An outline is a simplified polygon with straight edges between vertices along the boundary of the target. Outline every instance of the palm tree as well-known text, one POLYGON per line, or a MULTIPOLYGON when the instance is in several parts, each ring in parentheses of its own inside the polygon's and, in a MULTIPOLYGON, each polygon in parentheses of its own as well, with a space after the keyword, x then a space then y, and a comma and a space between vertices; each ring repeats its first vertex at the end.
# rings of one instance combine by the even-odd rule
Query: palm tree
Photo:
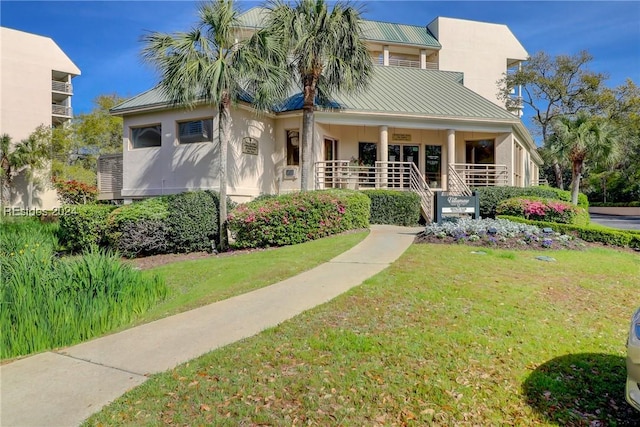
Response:
POLYGON ((155 67, 160 75, 160 85, 173 105, 190 108, 202 103, 216 107, 218 116, 218 131, 220 147, 219 179, 220 191, 219 211, 220 231, 220 250, 226 250, 228 243, 226 223, 227 215, 227 157, 231 128, 231 107, 241 95, 252 95, 255 109, 264 109, 275 99, 285 98, 287 72, 280 67, 286 55, 279 43, 274 43, 274 38, 263 31, 256 32, 251 38, 238 41, 236 31, 239 26, 238 15, 232 0, 217 0, 198 6, 199 22, 191 31, 171 34, 163 33, 151 33, 143 37, 144 47, 142 53, 143 60, 155 67))
POLYGON ((314 113, 316 100, 327 101, 335 90, 349 92, 364 88, 372 72, 372 61, 363 41, 360 14, 358 10, 339 1, 330 11, 325 0, 299 0, 292 6, 283 0, 274 0, 268 7, 269 11, 266 21, 266 28, 269 33, 277 36, 289 52, 288 69, 295 78, 303 94, 302 155, 301 190, 306 192, 309 188, 309 178, 311 174, 311 158, 314 124, 314 113))
POLYGON ((572 165, 572 180, 571 184, 572 198, 572 203, 577 205, 580 183, 586 163, 599 163, 603 165, 613 165, 618 159, 620 150, 619 139, 615 129, 609 122, 590 116, 586 113, 580 113, 574 117, 562 116, 555 120, 552 125, 553 133, 550 138, 549 145, 554 154, 560 159, 564 159, 572 165))

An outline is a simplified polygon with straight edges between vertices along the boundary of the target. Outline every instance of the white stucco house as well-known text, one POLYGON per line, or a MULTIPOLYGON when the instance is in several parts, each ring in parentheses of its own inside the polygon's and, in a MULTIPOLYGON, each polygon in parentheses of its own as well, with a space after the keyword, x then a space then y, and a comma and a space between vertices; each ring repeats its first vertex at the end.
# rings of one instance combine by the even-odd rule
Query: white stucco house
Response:
MULTIPOLYGON (((508 112, 497 97, 497 81, 510 69, 528 58, 527 52, 506 26, 448 18, 437 18, 424 27, 364 20, 365 38, 375 64, 373 77, 366 91, 356 95, 335 94, 330 107, 318 107, 316 111, 312 158, 314 187, 389 188, 413 190, 428 198, 437 190, 462 191, 467 187, 494 185, 536 186, 541 160, 534 142, 517 113, 508 112)), ((218 146, 215 133, 216 112, 204 105, 191 110, 172 108, 158 87, 127 100, 111 112, 124 118, 123 156, 102 159, 99 179, 103 198, 133 199, 197 189, 218 189, 218 146), (121 182, 117 169, 122 168, 121 182)), ((232 142, 229 152, 229 195, 237 201, 246 201, 262 193, 274 194, 300 190, 300 151, 299 138, 302 125, 302 94, 297 94, 288 99, 285 105, 256 117, 249 105, 240 101, 232 116, 232 142)), ((261 12, 256 7, 242 15, 247 29, 259 27, 261 12)))
MULTIPOLYGON (((9 134, 14 144, 26 138, 41 124, 49 127, 62 126, 72 119, 72 107, 71 102, 73 94, 72 79, 81 74, 80 70, 51 38, 3 27, 0 27, 0 134, 9 134)), ((40 173, 40 185, 35 188, 29 188, 22 173, 16 177, 11 191, 9 203, 10 207, 51 209, 59 204, 56 193, 49 184, 49 171, 45 170, 40 173)))

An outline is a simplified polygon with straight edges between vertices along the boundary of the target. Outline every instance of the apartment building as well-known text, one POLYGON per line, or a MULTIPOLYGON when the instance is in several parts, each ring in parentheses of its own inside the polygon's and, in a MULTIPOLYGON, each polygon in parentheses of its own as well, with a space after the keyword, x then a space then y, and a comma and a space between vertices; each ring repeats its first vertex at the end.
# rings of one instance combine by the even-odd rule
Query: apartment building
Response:
MULTIPOLYGON (((26 138, 40 125, 51 126, 63 126, 73 117, 72 104, 73 88, 72 79, 81 73, 79 69, 51 38, 7 28, 0 27, 0 134, 9 134, 14 144, 26 138)), ((15 179, 8 203, 10 207, 50 209, 58 205, 56 192, 51 188, 48 169, 37 173, 38 183, 28 183, 25 174, 19 174, 15 179)))

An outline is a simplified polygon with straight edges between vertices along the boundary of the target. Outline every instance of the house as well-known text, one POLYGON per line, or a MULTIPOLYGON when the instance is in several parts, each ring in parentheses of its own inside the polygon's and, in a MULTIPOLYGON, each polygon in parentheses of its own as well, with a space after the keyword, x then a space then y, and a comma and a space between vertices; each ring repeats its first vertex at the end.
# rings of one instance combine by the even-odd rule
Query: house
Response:
MULTIPOLYGON (((316 109, 312 159, 314 187, 318 189, 334 187, 361 188, 395 188, 416 191, 423 197, 423 209, 428 218, 433 191, 468 192, 469 187, 496 185, 528 186, 537 184, 541 159, 532 138, 517 114, 507 111, 496 95, 498 91, 496 83, 506 72, 526 59, 528 54, 506 26, 448 18, 437 18, 425 27, 364 20, 366 42, 376 65, 367 92, 347 95, 337 93, 330 106, 316 109)), ((191 110, 172 108, 160 89, 155 88, 128 100, 113 109, 111 113, 124 118, 121 195, 125 200, 197 189, 216 189, 218 185, 218 160, 215 130, 216 115, 210 106, 203 105, 191 110)), ((241 102, 232 114, 232 139, 228 161, 229 175, 228 194, 237 201, 246 201, 262 193, 281 193, 300 190, 300 134, 302 123, 302 94, 296 94, 270 113, 256 116, 248 104, 241 102)), ((253 8, 242 16, 246 32, 260 26, 261 8, 253 8)), ((105 166, 100 177, 110 184, 117 181, 105 166)))
MULTIPOLYGON (((3 27, 0 28, 0 134, 9 134, 14 144, 26 138, 40 125, 51 126, 62 126, 73 118, 71 101, 73 94, 72 79, 81 73, 79 69, 51 38, 3 27)), ((11 207, 50 209, 59 205, 56 193, 51 187, 49 181, 49 171, 41 171, 38 185, 30 186, 22 173, 15 178, 9 201, 11 207)))

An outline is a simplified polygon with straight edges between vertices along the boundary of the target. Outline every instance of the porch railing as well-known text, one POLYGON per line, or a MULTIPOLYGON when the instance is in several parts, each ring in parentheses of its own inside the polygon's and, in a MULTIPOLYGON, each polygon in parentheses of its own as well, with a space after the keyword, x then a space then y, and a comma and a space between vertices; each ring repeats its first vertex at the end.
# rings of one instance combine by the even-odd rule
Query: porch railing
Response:
POLYGON ((452 195, 461 196, 471 196, 472 192, 471 190, 465 181, 458 173, 456 170, 455 165, 449 164, 448 169, 448 175, 447 190, 448 194, 452 195))
POLYGON ((452 165, 455 171, 461 178, 468 187, 504 186, 508 185, 509 182, 508 169, 506 165, 494 164, 477 164, 457 163, 452 165))
POLYGON ((421 208, 426 219, 431 221, 433 217, 432 205, 433 193, 416 166, 413 162, 377 162, 372 166, 358 165, 346 160, 318 161, 315 166, 315 188, 320 189, 336 188, 357 189, 386 189, 404 191, 412 191, 418 194, 421 200, 421 208))

